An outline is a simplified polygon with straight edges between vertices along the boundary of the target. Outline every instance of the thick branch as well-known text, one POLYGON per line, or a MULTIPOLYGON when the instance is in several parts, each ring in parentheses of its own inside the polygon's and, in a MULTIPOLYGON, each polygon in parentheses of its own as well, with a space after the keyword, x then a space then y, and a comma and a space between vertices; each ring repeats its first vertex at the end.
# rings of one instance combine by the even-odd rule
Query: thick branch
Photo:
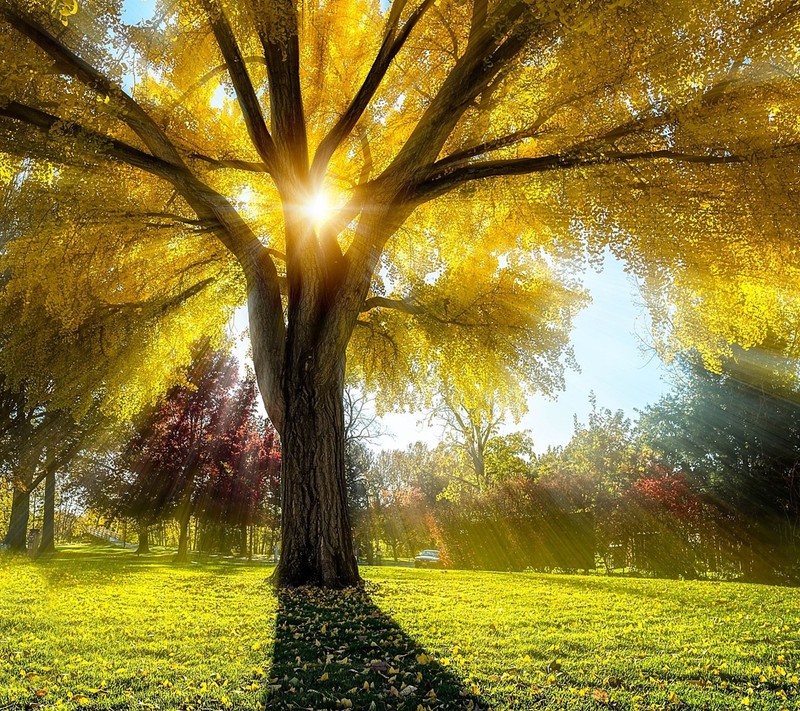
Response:
POLYGON ((493 177, 512 176, 589 166, 615 164, 636 161, 663 160, 708 165, 740 163, 747 162, 751 158, 735 155, 692 154, 668 150, 653 150, 640 152, 599 152, 595 154, 558 154, 529 158, 483 161, 454 169, 435 172, 439 164, 434 164, 432 171, 426 179, 419 184, 414 192, 414 199, 428 201, 444 194, 468 182, 493 177))
POLYGON ((470 31, 470 40, 478 35, 478 34, 483 28, 486 22, 488 10, 488 0, 473 0, 473 4, 470 31))
MULTIPOLYGON (((158 305, 158 313, 165 314, 179 306, 202 291, 216 280, 214 277, 208 277, 194 284, 183 291, 168 298, 158 305)), ((137 309, 145 307, 153 303, 155 300, 150 299, 143 301, 116 303, 105 302, 101 303, 101 309, 115 313, 123 310, 132 308, 137 309)))
POLYGON ((116 116, 130 127, 139 137, 153 154, 165 161, 177 165, 183 164, 176 148, 163 132, 132 97, 84 60, 79 57, 38 24, 7 7, 0 10, 1 15, 9 24, 36 44, 58 63, 60 70, 75 78, 92 89, 106 95, 114 101, 110 105, 116 116))
MULTIPOLYGON (((214 77, 229 71, 226 63, 213 68, 207 72, 197 80, 175 101, 171 105, 171 109, 180 105, 194 93, 214 77)), ((264 66, 267 64, 262 56, 252 55, 242 57, 243 64, 254 63, 260 64, 264 66)))
POLYGON ((255 18, 256 30, 264 52, 269 82, 270 110, 272 129, 282 169, 288 168, 293 177, 305 181, 308 169, 308 149, 300 77, 300 58, 297 10, 294 0, 272 0, 267 6, 255 0, 250 1, 255 18))
POLYGON ((423 0, 398 32, 399 13, 389 19, 394 24, 389 27, 377 55, 360 88, 344 113, 321 142, 315 155, 311 169, 311 177, 314 182, 321 181, 329 161, 340 144, 351 132, 366 109, 385 76, 394 58, 404 45, 410 34, 429 7, 433 4, 434 0, 423 0))
POLYGON ((266 173, 270 172, 269 168, 266 164, 261 162, 245 161, 237 159, 218 159, 198 153, 190 153, 189 158, 199 160, 209 164, 215 169, 231 169, 249 172, 266 173))
POLYGON ((231 78, 251 141, 267 167, 268 172, 273 172, 276 166, 276 150, 272 137, 267 129, 262 110, 231 27, 219 3, 215 3, 210 0, 203 0, 211 27, 231 78))
POLYGON ((49 132, 56 127, 59 134, 86 141, 92 145, 98 154, 117 160, 146 171, 161 178, 174 182, 180 178, 181 168, 144 152, 121 141, 96 132, 74 123, 63 120, 51 114, 15 101, 0 102, 0 117, 10 118, 36 128, 41 131, 49 132))
POLYGON ((538 26, 529 18, 529 9, 526 3, 510 0, 503 2, 489 22, 471 39, 465 52, 450 72, 397 156, 383 173, 383 177, 402 186, 413 177, 426 162, 433 162, 462 116, 475 100, 508 66, 529 40, 538 26))
POLYGON ((384 297, 375 296, 365 300, 360 312, 364 313, 375 308, 386 308, 400 311, 410 314, 422 314, 426 311, 420 306, 407 299, 401 300, 384 297))

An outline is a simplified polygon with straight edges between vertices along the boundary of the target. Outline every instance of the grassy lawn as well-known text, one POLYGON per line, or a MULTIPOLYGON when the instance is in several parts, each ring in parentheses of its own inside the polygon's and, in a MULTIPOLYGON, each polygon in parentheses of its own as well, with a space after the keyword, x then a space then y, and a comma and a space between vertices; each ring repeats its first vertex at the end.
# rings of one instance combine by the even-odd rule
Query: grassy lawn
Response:
POLYGON ((601 708, 660 709, 800 709, 800 590, 754 585, 593 577, 422 570, 394 567, 366 569, 367 591, 275 593, 267 584, 270 566, 218 561, 172 566, 166 553, 139 558, 129 551, 76 545, 40 563, 0 555, 0 709, 84 708, 89 709, 336 709, 601 708))

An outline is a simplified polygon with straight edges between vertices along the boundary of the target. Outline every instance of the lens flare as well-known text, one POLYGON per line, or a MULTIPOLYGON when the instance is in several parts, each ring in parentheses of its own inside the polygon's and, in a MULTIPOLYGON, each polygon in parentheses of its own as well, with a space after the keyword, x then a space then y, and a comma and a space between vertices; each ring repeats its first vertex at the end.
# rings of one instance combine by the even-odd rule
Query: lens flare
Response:
POLYGON ((328 218, 332 210, 330 203, 326 194, 322 191, 318 191, 309 198, 303 205, 303 209, 307 216, 317 224, 325 222, 328 218))

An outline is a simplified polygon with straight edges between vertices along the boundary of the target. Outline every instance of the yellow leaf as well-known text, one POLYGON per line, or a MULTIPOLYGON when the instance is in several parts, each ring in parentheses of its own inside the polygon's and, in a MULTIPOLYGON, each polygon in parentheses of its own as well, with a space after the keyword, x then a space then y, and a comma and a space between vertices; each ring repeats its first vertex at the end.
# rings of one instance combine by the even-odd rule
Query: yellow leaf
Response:
POLYGON ((605 704, 609 702, 609 697, 608 692, 602 689, 594 689, 592 692, 592 696, 595 701, 605 704))

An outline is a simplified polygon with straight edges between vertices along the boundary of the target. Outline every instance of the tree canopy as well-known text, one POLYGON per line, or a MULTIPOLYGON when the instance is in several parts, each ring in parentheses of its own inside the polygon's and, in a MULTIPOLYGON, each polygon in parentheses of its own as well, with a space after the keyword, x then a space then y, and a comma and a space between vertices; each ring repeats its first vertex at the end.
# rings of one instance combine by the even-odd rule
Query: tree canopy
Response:
POLYGON ((771 332, 787 336, 797 327, 797 301, 798 4, 789 0, 477 0, 311 1, 164 0, 152 17, 131 25, 123 0, 3 0, 0 4, 0 145, 6 198, 14 216, 3 232, 3 310, 16 317, 2 335, 4 366, 55 397, 85 402, 80 390, 106 399, 107 407, 129 413, 167 387, 172 363, 189 362, 189 343, 202 334, 218 338, 234 306, 247 295, 256 376, 267 410, 283 441, 284 541, 279 579, 340 585, 355 580, 344 491, 341 400, 345 366, 398 403, 424 400, 442 378, 466 385, 521 380, 548 393, 560 385, 570 319, 582 301, 564 262, 609 249, 642 279, 665 353, 692 344, 713 366, 734 342, 755 347, 771 332), (80 374, 72 375, 70 352, 81 354, 80 374))

